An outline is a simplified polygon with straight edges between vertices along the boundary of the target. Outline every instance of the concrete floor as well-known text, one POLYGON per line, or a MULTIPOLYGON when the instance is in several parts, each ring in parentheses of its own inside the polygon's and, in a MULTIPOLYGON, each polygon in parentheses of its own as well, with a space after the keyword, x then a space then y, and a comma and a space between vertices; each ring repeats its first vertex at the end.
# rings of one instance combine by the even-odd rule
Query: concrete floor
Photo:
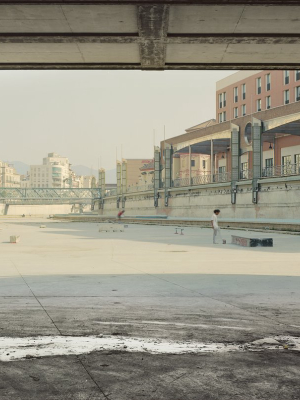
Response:
MULTIPOLYGON (((227 343, 243 343, 275 335, 300 336, 300 275, 299 236, 274 233, 270 234, 223 230, 223 235, 229 243, 231 234, 255 237, 274 237, 274 248, 243 248, 232 245, 212 245, 211 230, 191 227, 184 230, 184 235, 174 235, 175 229, 170 227, 131 225, 122 233, 99 233, 97 223, 63 223, 49 220, 0 218, 0 336, 5 337, 22 337, 42 335, 106 335, 173 340, 227 343), (16 244, 9 244, 9 235, 20 235, 21 241, 16 244)), ((278 351, 171 355, 118 351, 102 351, 79 355, 45 357, 0 363, 0 399, 13 400, 87 399, 132 400, 143 398, 161 400, 256 399, 285 400, 300 399, 299 378, 300 352, 279 349, 278 351)))

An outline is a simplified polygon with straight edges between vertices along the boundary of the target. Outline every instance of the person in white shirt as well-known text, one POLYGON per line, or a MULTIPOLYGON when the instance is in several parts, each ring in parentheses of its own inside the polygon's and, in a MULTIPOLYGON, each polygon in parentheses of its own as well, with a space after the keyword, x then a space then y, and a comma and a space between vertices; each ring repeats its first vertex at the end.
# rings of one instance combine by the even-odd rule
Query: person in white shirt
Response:
MULTIPOLYGON (((218 225, 218 215, 220 214, 220 210, 219 209, 215 209, 211 218, 211 223, 213 230, 213 244, 217 244, 217 241, 218 235, 222 241, 222 238, 219 226, 218 225)), ((223 242, 224 244, 224 239, 223 242)))

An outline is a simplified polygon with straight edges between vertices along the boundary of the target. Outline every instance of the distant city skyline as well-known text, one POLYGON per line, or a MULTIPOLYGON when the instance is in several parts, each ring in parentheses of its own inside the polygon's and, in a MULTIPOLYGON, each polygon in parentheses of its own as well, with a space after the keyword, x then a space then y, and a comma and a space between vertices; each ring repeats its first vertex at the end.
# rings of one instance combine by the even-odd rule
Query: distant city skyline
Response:
POLYGON ((68 158, 73 165, 83 165, 95 169, 101 167, 109 170, 115 168, 117 158, 153 158, 154 132, 156 146, 164 137, 164 125, 166 129, 166 138, 182 134, 189 127, 211 118, 215 118, 215 96, 216 82, 236 71, 183 71, 153 72, 131 71, 0 71, 0 104, 2 112, 0 122, 1 139, 0 160, 16 160, 29 164, 38 164, 43 156, 49 152, 56 152, 68 158))

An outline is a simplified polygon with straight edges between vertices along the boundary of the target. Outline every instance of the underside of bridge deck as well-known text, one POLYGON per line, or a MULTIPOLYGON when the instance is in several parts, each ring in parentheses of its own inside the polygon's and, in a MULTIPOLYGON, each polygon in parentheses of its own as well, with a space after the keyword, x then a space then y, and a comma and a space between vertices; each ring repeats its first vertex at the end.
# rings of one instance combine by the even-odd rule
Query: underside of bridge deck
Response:
POLYGON ((194 0, 155 0, 60 0, 0 0, 0 69, 134 69, 151 70, 204 69, 271 69, 300 68, 300 0, 194 0))

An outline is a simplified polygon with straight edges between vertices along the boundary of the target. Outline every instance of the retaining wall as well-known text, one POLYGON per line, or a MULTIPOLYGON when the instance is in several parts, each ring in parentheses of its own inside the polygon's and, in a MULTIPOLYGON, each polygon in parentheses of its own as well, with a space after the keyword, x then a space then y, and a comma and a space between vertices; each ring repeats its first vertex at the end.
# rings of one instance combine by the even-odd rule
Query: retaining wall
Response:
MULTIPOLYGON (((213 209, 220 208, 222 212, 222 218, 251 219, 257 219, 261 218, 268 219, 299 219, 300 205, 300 176, 295 177, 283 178, 271 178, 260 181, 260 187, 257 204, 252 203, 252 181, 239 182, 237 187, 236 204, 231 204, 231 188, 230 183, 209 185, 186 188, 174 188, 169 191, 169 198, 168 207, 165 207, 164 191, 159 192, 160 197, 158 201, 158 207, 154 208, 154 196, 152 192, 148 192, 125 195, 126 199, 125 204, 125 216, 142 215, 160 215, 164 214, 173 217, 198 218, 206 218, 210 216, 213 209)), ((98 211, 100 215, 116 215, 121 208, 121 201, 119 210, 116 205, 116 197, 104 199, 104 208, 98 211)))

